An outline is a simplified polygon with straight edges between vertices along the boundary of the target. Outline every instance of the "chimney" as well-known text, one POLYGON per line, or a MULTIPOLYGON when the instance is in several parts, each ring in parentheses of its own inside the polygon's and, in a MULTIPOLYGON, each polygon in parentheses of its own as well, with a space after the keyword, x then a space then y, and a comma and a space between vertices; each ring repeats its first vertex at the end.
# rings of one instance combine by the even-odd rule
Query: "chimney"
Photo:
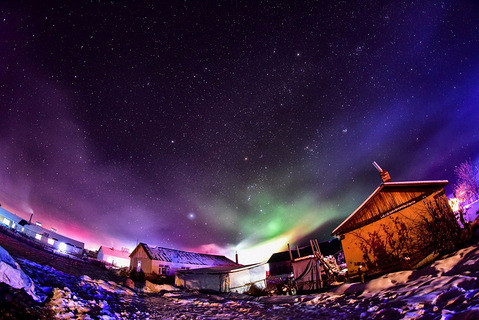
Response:
POLYGON ((29 220, 29 223, 30 225, 32 220, 33 214, 32 212, 29 220))
POLYGON ((235 256, 235 260, 236 264, 239 264, 238 254, 236 250, 235 256))
POLYGON ((372 163, 379 172, 382 180, 384 182, 391 182, 392 180, 388 172, 384 170, 374 161, 373 163, 372 163))

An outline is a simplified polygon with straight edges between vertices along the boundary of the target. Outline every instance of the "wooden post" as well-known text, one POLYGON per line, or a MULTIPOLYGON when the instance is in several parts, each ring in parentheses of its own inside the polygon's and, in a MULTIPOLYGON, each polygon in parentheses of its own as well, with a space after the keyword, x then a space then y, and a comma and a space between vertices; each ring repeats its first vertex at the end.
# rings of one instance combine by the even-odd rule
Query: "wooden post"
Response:
POLYGON ((289 242, 288 245, 288 249, 291 261, 293 261, 293 258, 290 246, 289 242))
POLYGON ((299 247, 297 244, 296 248, 298 256, 299 259, 300 255, 299 247))

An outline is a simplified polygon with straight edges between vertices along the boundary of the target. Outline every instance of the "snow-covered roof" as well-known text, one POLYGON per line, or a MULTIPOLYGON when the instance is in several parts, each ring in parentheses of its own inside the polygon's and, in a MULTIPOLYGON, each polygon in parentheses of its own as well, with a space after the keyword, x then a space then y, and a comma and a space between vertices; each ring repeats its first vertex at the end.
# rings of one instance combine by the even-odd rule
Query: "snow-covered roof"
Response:
POLYGON ((154 247, 143 243, 139 243, 143 248, 147 254, 152 260, 156 260, 180 264, 202 265, 209 266, 232 266, 236 265, 234 262, 224 256, 190 252, 166 248, 160 247, 154 247))
POLYGON ((355 228, 348 227, 348 224, 352 224, 352 220, 357 217, 359 213, 373 201, 380 193, 392 190, 402 189, 404 190, 408 188, 429 189, 433 189, 442 188, 449 183, 447 180, 435 180, 431 181, 414 181, 392 182, 383 182, 362 204, 347 218, 332 232, 332 235, 336 235, 343 234, 355 228))

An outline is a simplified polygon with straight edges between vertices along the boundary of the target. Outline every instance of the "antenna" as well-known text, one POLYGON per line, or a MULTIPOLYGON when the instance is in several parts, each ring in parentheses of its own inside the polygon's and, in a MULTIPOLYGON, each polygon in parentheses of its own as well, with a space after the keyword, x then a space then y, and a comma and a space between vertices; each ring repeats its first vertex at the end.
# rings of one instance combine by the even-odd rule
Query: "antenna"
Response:
POLYGON ((374 162, 372 163, 374 166, 380 173, 384 171, 377 163, 376 161, 372 161, 374 162))
POLYGON ((392 180, 388 172, 384 170, 383 170, 374 160, 372 164, 374 165, 374 166, 379 172, 383 182, 391 182, 392 180))

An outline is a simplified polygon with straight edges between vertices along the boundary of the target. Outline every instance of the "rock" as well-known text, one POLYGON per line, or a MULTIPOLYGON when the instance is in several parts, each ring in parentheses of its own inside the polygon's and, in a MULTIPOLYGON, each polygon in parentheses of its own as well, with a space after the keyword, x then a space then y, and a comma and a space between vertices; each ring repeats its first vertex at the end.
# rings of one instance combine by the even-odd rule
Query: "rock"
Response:
POLYGON ((136 289, 135 282, 129 278, 128 277, 125 281, 124 285, 129 288, 134 290, 136 289))

